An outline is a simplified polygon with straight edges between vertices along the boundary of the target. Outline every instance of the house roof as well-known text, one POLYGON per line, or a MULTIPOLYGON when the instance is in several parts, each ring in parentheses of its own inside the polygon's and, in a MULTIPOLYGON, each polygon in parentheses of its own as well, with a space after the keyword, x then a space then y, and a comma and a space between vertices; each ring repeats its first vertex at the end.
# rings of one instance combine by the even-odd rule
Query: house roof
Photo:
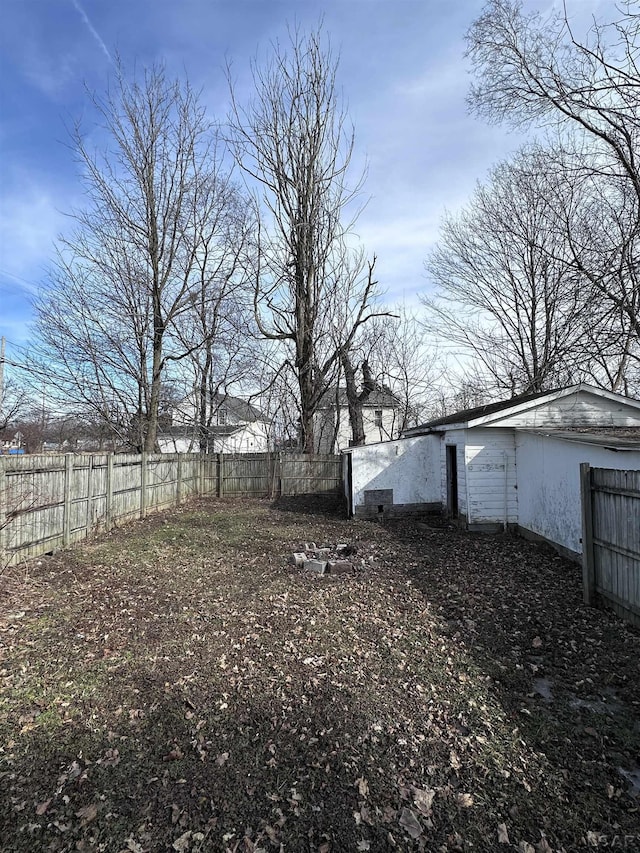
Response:
POLYGON ((463 427, 476 426, 496 420, 496 414, 504 417, 531 409, 543 403, 571 395, 583 391, 591 393, 617 403, 622 402, 640 411, 640 401, 582 383, 568 387, 515 396, 509 399, 459 411, 450 415, 432 420, 418 426, 406 430, 402 433, 403 437, 418 435, 450 425, 459 425, 463 427))
POLYGON ((256 407, 243 399, 227 395, 215 394, 213 406, 217 410, 226 408, 230 414, 239 420, 248 423, 258 421, 269 423, 269 418, 256 407))
MULTIPOLYGON (((197 440, 199 435, 197 426, 186 424, 162 428, 158 431, 159 438, 183 439, 188 439, 197 440)), ((247 424, 239 423, 231 425, 213 425, 206 430, 207 434, 212 437, 221 436, 228 436, 243 430, 247 424)))
MULTIPOLYGON (((371 392, 363 403, 364 408, 374 408, 378 409, 389 408, 395 409, 399 407, 400 401, 387 386, 378 386, 371 392)), ((328 389, 323 396, 320 403, 319 408, 334 408, 336 404, 336 399, 340 408, 345 408, 348 406, 347 389, 343 387, 333 388, 328 389)))

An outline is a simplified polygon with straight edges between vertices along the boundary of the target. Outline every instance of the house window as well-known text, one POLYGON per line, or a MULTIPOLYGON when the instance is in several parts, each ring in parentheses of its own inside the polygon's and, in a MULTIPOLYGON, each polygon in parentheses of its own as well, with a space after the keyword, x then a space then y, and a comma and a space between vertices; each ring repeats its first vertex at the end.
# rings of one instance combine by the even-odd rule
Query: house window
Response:
POLYGON ((374 413, 374 423, 375 427, 382 428, 383 423, 382 420, 383 413, 382 410, 375 410, 374 413))
POLYGON ((227 425, 228 421, 228 411, 226 407, 218 409, 218 425, 223 426, 227 425))

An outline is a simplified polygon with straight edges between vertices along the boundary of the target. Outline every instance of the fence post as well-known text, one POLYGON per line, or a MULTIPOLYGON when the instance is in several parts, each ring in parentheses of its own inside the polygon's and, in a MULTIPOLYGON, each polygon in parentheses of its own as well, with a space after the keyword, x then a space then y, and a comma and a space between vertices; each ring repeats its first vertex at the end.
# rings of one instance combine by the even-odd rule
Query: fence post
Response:
POLYGON ((201 497, 205 492, 205 471, 206 455, 200 451, 199 456, 200 462, 198 468, 198 493, 201 497))
POLYGON ((583 600, 586 605, 595 605, 595 572, 593 538, 593 514, 592 491, 592 475, 589 463, 580 463, 580 479, 582 514, 582 555, 583 577, 583 600))
POLYGON ((6 479, 6 458, 0 456, 0 571, 8 564, 6 524, 7 524, 7 509, 8 501, 6 479))
POLYGON ((146 514, 147 504, 147 481, 148 477, 147 462, 147 452, 143 451, 141 454, 141 502, 140 517, 144 518, 146 514))
POLYGON ((178 454, 177 467, 177 474, 176 497, 176 505, 178 506, 181 504, 183 471, 182 468, 182 454, 178 454))
POLYGON ((63 507, 63 547, 68 547, 70 543, 71 533, 71 486, 73 467, 73 455, 68 453, 65 457, 64 486, 63 507))
POLYGON ((283 496, 287 494, 286 479, 283 475, 283 453, 279 451, 277 459, 277 473, 278 495, 283 496))
POLYGON ((89 537, 92 527, 92 511, 93 489, 93 455, 89 455, 89 459, 87 473, 87 503, 86 524, 87 538, 89 537))
POLYGON ((221 499, 224 495, 224 455, 221 451, 217 455, 217 497, 221 499))
POLYGON ((113 523, 113 482, 114 456, 113 451, 107 455, 106 491, 105 525, 107 531, 111 530, 113 523))

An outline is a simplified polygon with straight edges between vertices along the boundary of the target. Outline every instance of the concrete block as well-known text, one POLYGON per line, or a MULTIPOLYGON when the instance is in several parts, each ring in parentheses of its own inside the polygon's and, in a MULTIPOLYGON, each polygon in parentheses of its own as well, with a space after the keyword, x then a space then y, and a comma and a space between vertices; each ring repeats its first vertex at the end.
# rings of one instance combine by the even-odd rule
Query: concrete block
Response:
POLYGON ((291 562, 297 567, 303 567, 306 559, 306 554, 301 552, 294 552, 291 556, 291 562))
POLYGON ((304 565, 304 570, 307 571, 315 572, 322 575, 325 573, 327 566, 327 561, 321 560, 317 560, 314 559, 310 560, 305 560, 304 565))
POLYGON ((329 562, 328 567, 328 571, 333 574, 342 574, 351 573, 353 570, 353 565, 350 561, 342 560, 336 560, 338 561, 329 562))

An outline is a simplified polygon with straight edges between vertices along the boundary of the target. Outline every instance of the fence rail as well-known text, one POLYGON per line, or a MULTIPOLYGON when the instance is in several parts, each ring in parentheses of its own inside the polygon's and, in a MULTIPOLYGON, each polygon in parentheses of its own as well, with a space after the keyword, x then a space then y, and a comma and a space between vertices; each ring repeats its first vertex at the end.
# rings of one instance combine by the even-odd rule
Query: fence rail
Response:
POLYGON ((178 505, 191 496, 208 494, 220 497, 289 495, 339 491, 342 481, 340 457, 326 455, 264 454, 220 454, 205 456, 198 454, 107 454, 19 456, 0 457, 0 568, 67 546, 101 530, 109 530, 116 524, 143 517, 150 513, 178 505))
POLYGON ((600 599, 630 622, 640 625, 640 471, 591 468, 587 462, 581 465, 581 483, 583 518, 583 575, 584 601, 589 604, 595 604, 600 599))

